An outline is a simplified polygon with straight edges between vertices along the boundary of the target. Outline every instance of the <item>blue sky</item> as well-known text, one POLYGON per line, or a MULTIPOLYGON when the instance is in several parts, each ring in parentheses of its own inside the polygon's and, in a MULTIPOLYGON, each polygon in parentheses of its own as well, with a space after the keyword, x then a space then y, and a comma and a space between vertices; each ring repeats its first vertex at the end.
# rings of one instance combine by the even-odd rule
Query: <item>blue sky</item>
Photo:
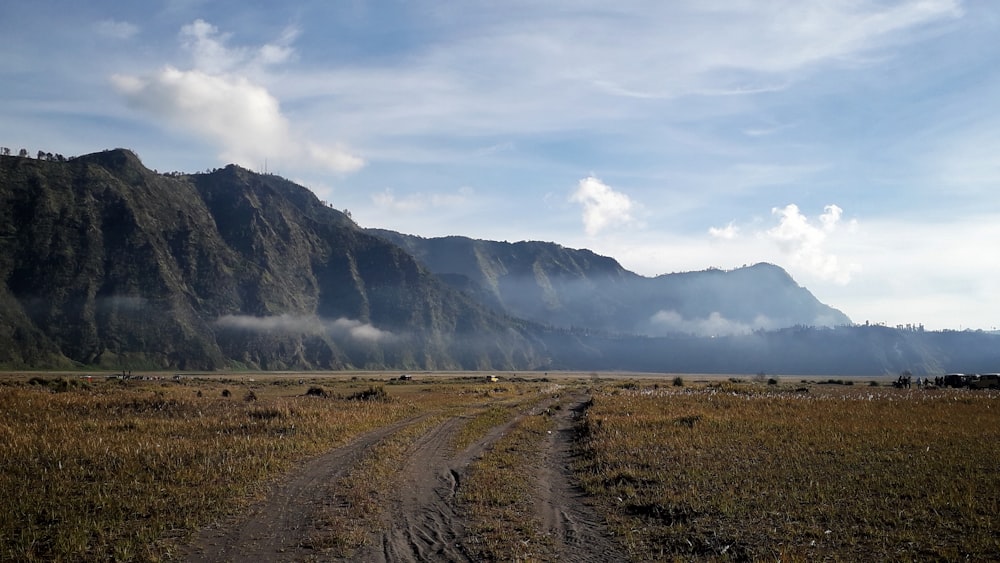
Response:
POLYGON ((921 323, 931 330, 1000 327, 1000 4, 986 0, 761 0, 510 2, 367 1, 243 2, 186 0, 138 2, 9 2, 0 18, 0 146, 75 155, 116 147, 133 148, 151 169, 194 172, 234 163, 280 174, 309 188, 363 225, 425 236, 461 235, 494 240, 546 240, 611 256, 643 276, 772 261, 823 300, 858 322, 921 323))

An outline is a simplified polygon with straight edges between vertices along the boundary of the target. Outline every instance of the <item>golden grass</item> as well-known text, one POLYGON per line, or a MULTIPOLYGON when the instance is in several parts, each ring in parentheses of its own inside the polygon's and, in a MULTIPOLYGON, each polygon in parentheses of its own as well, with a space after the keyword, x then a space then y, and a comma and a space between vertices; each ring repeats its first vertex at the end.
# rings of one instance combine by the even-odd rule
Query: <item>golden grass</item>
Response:
POLYGON ((476 560, 501 561, 528 561, 547 560, 553 557, 551 540, 540 531, 540 523, 534 511, 534 506, 537 484, 530 469, 538 466, 543 452, 542 448, 548 432, 554 427, 548 408, 536 415, 525 416, 519 421, 481 457, 470 466, 469 473, 460 491, 460 503, 469 519, 468 537, 464 545, 476 560))
POLYGON ((0 428, 0 496, 5 502, 0 517, 0 560, 156 560, 171 556, 175 540, 184 540, 196 527, 252 501, 268 481, 288 469, 294 461, 345 443, 353 436, 416 413, 413 402, 375 403, 301 396, 305 388, 256 384, 254 389, 234 381, 195 382, 189 384, 101 381, 85 386, 66 385, 68 392, 54 393, 47 387, 0 386, 0 410, 5 416, 0 428), (222 398, 222 389, 230 389, 230 398, 222 398), (244 400, 252 389, 257 400, 244 400))
POLYGON ((586 418, 585 460, 578 469, 587 491, 600 498, 615 529, 636 559, 928 560, 998 560, 1000 555, 997 513, 1000 508, 1000 454, 996 434, 1000 423, 1000 396, 989 392, 887 390, 883 388, 829 388, 813 386, 810 393, 766 389, 760 386, 723 384, 699 389, 616 387, 597 394, 586 418))
MULTIPOLYGON (((677 387, 591 378, 595 399, 584 421, 583 461, 575 470, 635 559, 932 560, 1000 560, 1000 490, 997 430, 1000 426, 1000 394, 990 391, 889 389, 881 387, 808 385, 809 392, 746 382, 677 387)), ((449 416, 465 416, 468 422, 454 436, 454 452, 466 448, 546 394, 544 382, 484 384, 477 378, 450 375, 403 383, 378 377, 218 377, 149 382, 61 379, 46 375, 48 384, 28 386, 27 376, 0 381, 0 560, 162 560, 174 558, 196 528, 245 508, 296 462, 344 444, 364 432, 415 416, 427 415, 378 444, 336 489, 350 509, 330 516, 343 530, 317 541, 349 555, 381 519, 385 495, 394 487, 395 469, 421 434, 449 416), (383 386, 388 402, 354 401, 347 397, 383 386), (313 387, 323 387, 328 398, 304 396, 313 387)), ((534 524, 531 469, 538 460, 550 422, 547 416, 527 416, 474 465, 459 494, 471 520, 473 540, 466 544, 487 560, 545 558, 546 543, 534 524)))
POLYGON ((372 447, 352 471, 332 486, 329 495, 339 501, 328 508, 324 516, 324 532, 313 539, 312 544, 338 557, 351 557, 368 544, 375 533, 385 530, 388 514, 390 494, 398 486, 399 470, 404 464, 413 444, 427 432, 450 418, 459 417, 467 420, 454 435, 449 447, 452 452, 459 451, 481 439, 491 429, 506 422, 518 413, 518 408, 538 398, 532 391, 538 386, 533 384, 488 384, 470 385, 464 380, 456 380, 458 384, 448 387, 439 382, 423 388, 419 398, 426 402, 421 410, 431 414, 391 435, 372 447))
POLYGON ((389 498, 388 494, 395 487, 399 467, 404 463, 406 454, 413 442, 420 436, 447 418, 444 414, 438 414, 423 419, 402 429, 375 445, 349 474, 332 485, 327 494, 338 502, 326 507, 323 517, 323 530, 315 533, 310 542, 316 547, 338 557, 352 557, 361 548, 369 544, 373 534, 384 530, 384 522, 389 498))

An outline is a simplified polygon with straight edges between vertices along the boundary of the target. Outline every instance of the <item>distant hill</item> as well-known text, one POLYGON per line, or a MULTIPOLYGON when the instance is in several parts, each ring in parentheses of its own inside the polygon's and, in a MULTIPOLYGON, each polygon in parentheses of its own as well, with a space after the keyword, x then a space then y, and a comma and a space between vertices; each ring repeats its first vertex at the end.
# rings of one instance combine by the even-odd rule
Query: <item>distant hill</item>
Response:
POLYGON ((423 370, 616 370, 662 372, 876 375, 911 370, 915 375, 951 371, 1000 371, 1000 335, 975 332, 914 332, 850 325, 846 315, 821 303, 777 266, 762 264, 730 271, 710 270, 646 278, 627 271, 613 259, 544 242, 503 243, 456 237, 427 239, 358 227, 350 218, 318 200, 309 190, 274 175, 257 174, 233 165, 209 173, 163 175, 147 169, 130 150, 116 149, 65 160, 0 156, 0 367, 10 369, 94 367, 102 369, 423 370))
POLYGON ((616 260, 585 250, 577 250, 546 242, 497 242, 459 237, 425 238, 379 229, 367 230, 405 249, 430 270, 455 287, 503 313, 549 325, 653 336, 680 334, 715 336, 747 333, 757 329, 770 330, 796 326, 836 326, 852 324, 845 314, 818 301, 808 290, 800 286, 780 267, 764 263, 729 271, 716 270, 670 274, 647 278, 624 269, 616 260))

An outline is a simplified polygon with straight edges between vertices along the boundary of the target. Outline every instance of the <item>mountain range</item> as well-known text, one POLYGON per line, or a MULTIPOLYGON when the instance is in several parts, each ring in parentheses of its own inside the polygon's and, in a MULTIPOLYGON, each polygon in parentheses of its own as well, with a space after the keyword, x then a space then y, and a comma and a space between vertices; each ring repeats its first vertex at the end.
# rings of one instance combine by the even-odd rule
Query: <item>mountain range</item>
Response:
POLYGON ((64 160, 0 156, 0 365, 11 368, 191 369, 548 370, 552 369, 778 373, 891 373, 897 369, 932 372, 960 362, 978 367, 998 360, 995 334, 946 335, 854 326, 842 312, 821 303, 778 266, 764 263, 728 271, 713 269, 647 278, 628 271, 612 258, 547 242, 497 242, 458 237, 427 239, 379 229, 364 229, 305 188, 275 175, 255 173, 234 165, 199 174, 161 174, 146 168, 132 151, 115 149, 64 160))
POLYGON ((478 301, 506 314, 554 326, 587 328, 600 331, 655 336, 678 334, 713 336, 744 333, 758 329, 775 329, 798 325, 813 326, 849 325, 852 321, 843 313, 819 302, 808 290, 800 286, 780 267, 763 263, 726 272, 718 269, 644 277, 624 269, 616 260, 585 250, 568 249, 554 243, 530 241, 513 243, 479 240, 456 236, 429 239, 378 229, 367 230, 401 247, 447 283, 475 297, 478 301))

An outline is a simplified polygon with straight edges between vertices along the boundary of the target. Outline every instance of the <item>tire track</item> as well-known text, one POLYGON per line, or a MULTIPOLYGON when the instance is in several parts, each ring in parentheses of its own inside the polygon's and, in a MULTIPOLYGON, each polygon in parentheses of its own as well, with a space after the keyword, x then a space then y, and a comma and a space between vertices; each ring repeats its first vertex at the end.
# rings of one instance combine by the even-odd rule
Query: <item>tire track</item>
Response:
POLYGON ((312 459, 273 487, 266 499, 252 508, 250 514, 239 521, 230 522, 222 526, 203 529, 189 548, 185 558, 189 563, 283 561, 300 561, 318 556, 309 539, 319 531, 315 525, 322 518, 317 518, 326 504, 333 501, 326 493, 330 484, 342 477, 356 464, 368 448, 403 428, 418 422, 428 415, 421 415, 366 433, 349 444, 312 459))
POLYGON ((576 433, 575 422, 584 413, 589 396, 576 395, 571 398, 570 407, 556 411, 556 427, 548 437, 544 458, 538 472, 538 495, 535 507, 536 515, 542 523, 542 533, 552 540, 555 560, 585 562, 627 561, 628 557, 607 527, 604 520, 585 500, 587 496, 572 474, 573 448, 576 433))
MULTIPOLYGON (((401 471, 396 496, 391 505, 392 520, 385 525, 386 530, 375 545, 380 547, 363 555, 359 560, 386 562, 409 561, 468 561, 473 560, 463 546, 468 525, 464 515, 456 504, 456 498, 462 481, 467 473, 469 465, 515 424, 526 415, 526 411, 490 429, 483 437, 457 454, 451 451, 450 445, 453 437, 467 420, 466 415, 451 418, 426 434, 416 442, 409 459, 401 471)), ((529 409, 535 413, 545 408, 537 404, 529 409)))
MULTIPOLYGON (((360 561, 469 561, 474 559, 464 545, 469 524, 456 499, 470 465, 524 417, 544 411, 556 400, 546 396, 504 423, 493 427, 474 444, 457 453, 452 450, 453 439, 470 417, 464 414, 450 417, 418 437, 409 448, 408 458, 399 468, 396 488, 389 492, 385 510, 386 517, 368 545, 350 559, 360 561)), ((404 428, 426 419, 426 414, 369 432, 351 443, 309 461, 273 487, 267 498, 251 509, 250 515, 218 527, 203 529, 187 551, 185 560, 194 563, 226 561, 232 562, 341 560, 311 543, 311 538, 324 535, 318 524, 337 499, 330 489, 362 459, 366 450, 404 428)), ((599 516, 585 501, 586 494, 575 482, 571 469, 575 419, 583 412, 588 397, 579 393, 565 403, 572 407, 553 410, 557 427, 548 436, 538 463, 526 468, 524 477, 537 482, 537 497, 534 510, 543 532, 552 540, 551 560, 582 561, 623 561, 628 559, 599 516)))

